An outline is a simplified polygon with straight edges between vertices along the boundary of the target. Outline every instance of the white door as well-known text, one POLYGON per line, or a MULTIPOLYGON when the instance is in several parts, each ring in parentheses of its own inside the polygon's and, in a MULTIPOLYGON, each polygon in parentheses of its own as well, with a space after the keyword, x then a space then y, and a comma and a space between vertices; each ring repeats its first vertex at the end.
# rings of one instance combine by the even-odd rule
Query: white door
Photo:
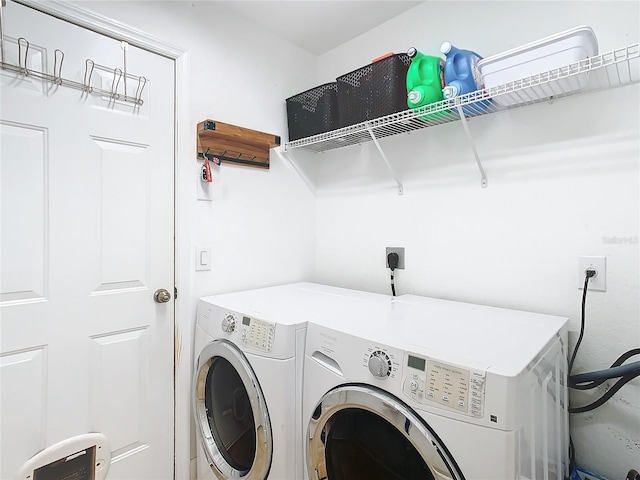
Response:
MULTIPOLYGON (((0 388, 0 480, 12 479, 22 463, 42 449, 63 439, 87 432, 102 432, 108 436, 113 456, 108 479, 157 480, 172 478, 174 461, 173 380, 174 302, 154 303, 154 292, 162 287, 174 294, 174 61, 129 46, 126 61, 128 74, 147 77, 140 109, 114 99, 3 70, 1 74, 0 149, 0 388)), ((118 92, 124 95, 124 80, 114 82, 114 68, 124 69, 122 43, 8 1, 3 9, 5 61, 32 69, 53 73, 55 48, 65 53, 60 77, 83 83, 87 58, 96 63, 90 80, 93 86, 109 90, 118 83, 118 92)), ((127 94, 135 97, 138 80, 132 77, 127 80, 127 94)))

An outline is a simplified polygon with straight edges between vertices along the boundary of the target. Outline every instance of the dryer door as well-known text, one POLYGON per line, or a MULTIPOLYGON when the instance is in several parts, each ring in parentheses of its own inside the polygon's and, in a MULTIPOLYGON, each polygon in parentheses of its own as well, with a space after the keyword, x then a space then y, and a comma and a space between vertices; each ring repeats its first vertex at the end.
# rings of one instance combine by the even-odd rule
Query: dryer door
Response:
POLYGON ((408 406, 385 391, 367 385, 343 385, 326 393, 317 406, 308 427, 307 462, 309 477, 320 480, 400 480, 409 479, 432 480, 463 480, 464 476, 445 446, 427 424, 408 406))
POLYGON ((218 478, 227 479, 243 478, 247 480, 265 480, 271 466, 273 446, 272 432, 266 402, 258 381, 244 354, 232 343, 225 340, 216 340, 205 346, 198 359, 194 381, 194 414, 198 432, 209 464, 218 478))

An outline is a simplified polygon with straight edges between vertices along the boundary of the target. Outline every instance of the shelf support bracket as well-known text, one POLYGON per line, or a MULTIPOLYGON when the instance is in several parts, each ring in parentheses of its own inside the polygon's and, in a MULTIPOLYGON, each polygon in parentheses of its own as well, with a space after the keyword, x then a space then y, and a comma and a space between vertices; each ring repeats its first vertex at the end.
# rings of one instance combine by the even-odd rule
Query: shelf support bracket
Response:
POLYGON ((373 141, 385 163, 398 187, 398 195, 403 196, 403 184, 399 181, 395 172, 384 152, 379 143, 371 127, 366 127, 373 141))
POLYGON ((464 113, 461 105, 456 105, 457 110, 464 129, 466 135, 469 142, 481 175, 481 187, 486 189, 487 185, 487 178, 483 167, 474 143, 473 138, 471 134, 468 126, 468 122, 464 113))
POLYGON ((280 158, 285 162, 289 163, 296 173, 297 173, 314 196, 316 195, 315 189, 312 183, 309 179, 304 173, 297 165, 290 151, 286 150, 286 147, 283 147, 274 149, 280 158))

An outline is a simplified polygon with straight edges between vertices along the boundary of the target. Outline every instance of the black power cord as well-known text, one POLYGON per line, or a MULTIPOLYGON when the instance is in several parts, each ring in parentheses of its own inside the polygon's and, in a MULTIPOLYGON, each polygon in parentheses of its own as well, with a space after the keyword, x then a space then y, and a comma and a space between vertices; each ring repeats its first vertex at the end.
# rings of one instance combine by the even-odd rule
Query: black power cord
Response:
MULTIPOLYGON (((568 370, 568 377, 570 378, 575 358, 583 337, 585 324, 585 317, 586 295, 588 286, 589 278, 595 276, 596 272, 595 270, 588 270, 585 274, 585 280, 583 288, 581 324, 580 333, 570 360, 568 370)), ((572 472, 575 466, 575 448, 571 436, 569 436, 569 464, 570 472, 572 472)), ((569 408, 569 412, 571 412, 571 408, 569 408)))
POLYGON ((581 314, 581 327, 579 337, 574 348, 574 350, 569 363, 568 374, 570 377, 573 366, 574 361, 576 356, 583 337, 585 326, 585 312, 586 298, 589 279, 595 276, 597 272, 592 269, 588 269, 585 273, 585 280, 584 284, 583 291, 581 314))
POLYGON ((394 296, 396 296, 394 280, 394 270, 398 267, 399 261, 399 255, 394 252, 387 254, 387 262, 390 269, 391 270, 390 279, 392 294, 394 296))
MULTIPOLYGON (((571 436, 569 436, 569 473, 570 477, 571 475, 574 470, 576 462, 575 457, 575 448, 571 436)), ((568 480, 566 476, 564 480, 568 480)))
POLYGON ((585 325, 585 311, 586 297, 589 278, 596 276, 596 271, 589 268, 586 272, 583 292, 582 305, 581 328, 578 340, 574 349, 569 365, 569 379, 568 383, 570 388, 578 390, 589 390, 597 387, 607 380, 614 378, 619 378, 600 398, 590 404, 579 407, 573 407, 569 408, 569 413, 581 413, 590 411, 600 406, 610 399, 615 393, 627 383, 640 375, 640 362, 634 362, 629 364, 623 365, 625 361, 633 356, 640 354, 640 349, 633 349, 623 354, 607 369, 599 371, 575 375, 571 375, 574 361, 583 337, 585 325))

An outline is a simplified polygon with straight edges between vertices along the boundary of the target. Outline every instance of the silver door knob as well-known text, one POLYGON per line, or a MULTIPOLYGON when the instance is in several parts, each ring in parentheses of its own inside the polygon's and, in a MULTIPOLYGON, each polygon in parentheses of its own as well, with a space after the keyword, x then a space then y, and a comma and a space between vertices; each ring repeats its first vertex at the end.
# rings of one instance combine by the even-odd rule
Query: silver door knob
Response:
POLYGON ((169 302, 171 298, 171 294, 165 289, 158 289, 154 294, 154 299, 156 303, 165 303, 169 302))

